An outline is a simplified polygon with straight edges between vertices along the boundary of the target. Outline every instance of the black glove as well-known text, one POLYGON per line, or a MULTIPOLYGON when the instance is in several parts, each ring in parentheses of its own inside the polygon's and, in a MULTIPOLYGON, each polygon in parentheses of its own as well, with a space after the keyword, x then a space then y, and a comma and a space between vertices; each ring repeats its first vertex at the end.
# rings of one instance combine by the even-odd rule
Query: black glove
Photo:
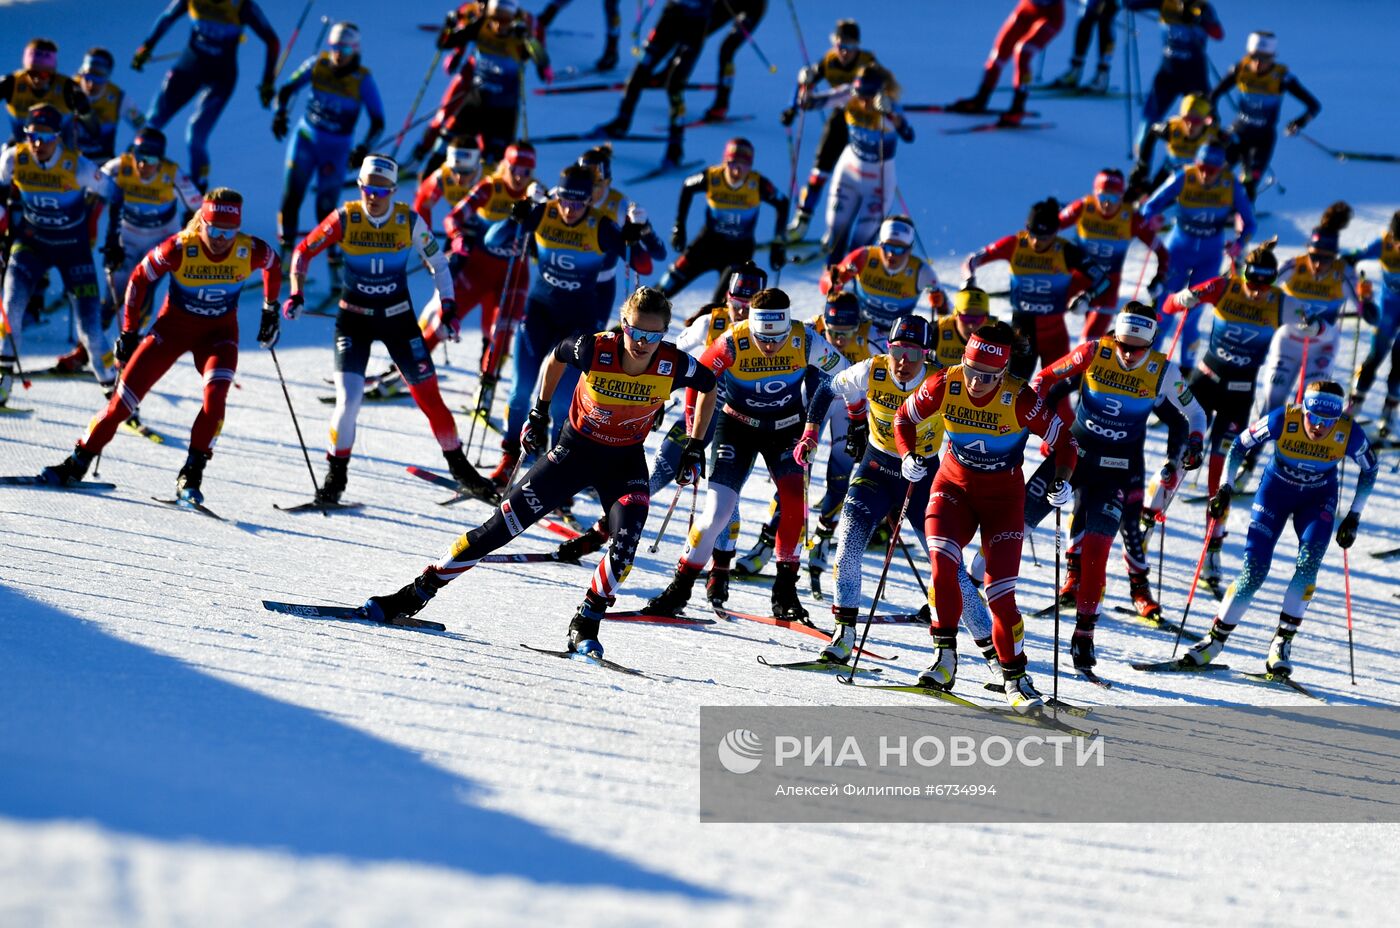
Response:
POLYGON ((782 241, 776 240, 770 244, 770 255, 769 260, 771 268, 776 271, 784 267, 787 263, 786 246, 782 241))
POLYGON ((1147 287, 1148 293, 1152 296, 1154 303, 1159 302, 1164 286, 1164 275, 1162 271, 1158 270, 1149 282, 1147 287))
POLYGON ((1360 303, 1360 313, 1363 320, 1369 325, 1376 326, 1379 321, 1379 309, 1377 303, 1372 300, 1365 300, 1360 303))
POLYGON ((348 163, 349 167, 354 170, 358 170, 361 164, 369 153, 369 146, 363 142, 354 147, 350 153, 348 163))
POLYGON ((549 408, 550 402, 539 400, 529 412, 526 425, 521 436, 521 445, 525 452, 536 455, 542 453, 547 447, 550 424, 549 408))
POLYGON ((685 486, 704 477, 706 472, 705 453, 706 444, 703 440, 692 437, 687 437, 677 464, 677 474, 676 481, 678 485, 685 486))
POLYGON ((780 117, 781 124, 785 127, 790 127, 796 119, 796 110, 792 106, 783 110, 780 117))
POLYGON ((1182 468, 1186 471, 1194 471, 1202 465, 1204 458, 1202 437, 1193 435, 1188 438, 1186 446, 1182 456, 1182 468))
POLYGON ((276 94, 275 87, 271 79, 269 78, 259 85, 257 90, 261 106, 266 109, 270 106, 276 94))
POLYGON ((288 114, 285 110, 279 109, 274 115, 272 122, 272 132, 276 141, 283 141, 287 136, 289 129, 289 118, 288 114))
POLYGON ((684 227, 678 224, 673 227, 671 235, 671 245, 674 252, 679 253, 684 251, 686 244, 686 236, 684 227))
POLYGON ((142 44, 136 51, 133 56, 131 67, 133 71, 141 72, 144 66, 151 58, 151 50, 142 44))
POLYGON ((273 348, 277 342, 280 334, 280 316, 276 302, 266 302, 263 308, 257 338, 258 343, 264 348, 269 349, 273 348))
POLYGON ((1352 510, 1346 515, 1337 529, 1336 538, 1338 546, 1343 549, 1349 549, 1354 543, 1359 522, 1359 514, 1352 510))
POLYGON ((1218 522, 1223 521, 1228 516, 1233 490, 1229 484, 1223 484, 1211 499, 1208 506, 1208 515, 1218 522))
POLYGON ((1304 116, 1290 121, 1285 127, 1285 134, 1289 136, 1295 135, 1307 126, 1309 121, 1308 117, 1304 116))
POLYGON ((854 461, 860 460, 863 456, 868 442, 869 431, 868 420, 864 417, 849 421, 845 445, 845 450, 848 456, 854 461))
POLYGON ((107 239, 104 243, 101 250, 103 261, 103 266, 110 271, 117 271, 125 261, 125 251, 118 238, 113 237, 107 239))
POLYGON ((130 360, 142 340, 140 333, 135 331, 122 331, 119 335, 114 350, 116 359, 123 367, 130 360))
POLYGON ((512 207, 510 213, 511 220, 520 225, 525 224, 530 218, 533 208, 533 203, 527 197, 516 202, 512 207))

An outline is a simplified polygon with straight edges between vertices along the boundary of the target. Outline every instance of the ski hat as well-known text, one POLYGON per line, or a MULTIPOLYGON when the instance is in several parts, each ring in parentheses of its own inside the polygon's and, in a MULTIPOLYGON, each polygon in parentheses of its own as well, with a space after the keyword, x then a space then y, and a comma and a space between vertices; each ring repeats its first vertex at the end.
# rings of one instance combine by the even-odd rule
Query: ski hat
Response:
POLYGON ((360 50, 360 32, 358 26, 352 22, 336 22, 330 29, 327 42, 328 46, 333 49, 340 46, 348 46, 354 54, 358 54, 360 50))
POLYGON ((60 111, 50 103, 40 103, 32 106, 28 109, 24 126, 26 132, 32 129, 57 133, 62 129, 63 117, 60 111))
POLYGON ((507 147, 502 160, 509 166, 533 170, 536 166, 536 150, 529 142, 517 142, 507 147))
POLYGON ((988 294, 979 287, 968 285, 954 294, 953 303, 954 315, 981 316, 990 316, 990 304, 988 294))
POLYGON ((240 197, 235 201, 233 197, 225 198, 216 198, 212 193, 203 200, 199 215, 206 224, 217 228, 238 230, 241 226, 242 203, 240 197))
POLYGON ((751 260, 744 263, 731 274, 727 291, 729 302, 748 306, 754 296, 767 285, 767 273, 751 260))
POLYGON ((554 193, 558 200, 589 204, 592 198, 594 185, 594 175, 591 169, 573 163, 561 172, 561 180, 554 193))
POLYGON ((358 174, 358 183, 362 185, 397 187, 399 166, 395 160, 387 155, 373 153, 366 156, 360 166, 358 174), (373 183, 376 177, 384 183, 377 184, 373 183))
POLYGON ((594 172, 596 183, 608 184, 612 181, 611 158, 612 150, 610 145, 604 144, 587 151, 578 158, 577 163, 581 166, 588 168, 594 172))
POLYGON ((147 125, 138 131, 132 143, 132 151, 135 155, 161 159, 165 159, 167 139, 165 135, 160 129, 147 125))
POLYGON ((115 64, 114 57, 110 51, 101 47, 94 47, 87 52, 79 69, 79 75, 86 75, 105 78, 110 76, 115 64))
POLYGON ((750 331, 756 336, 770 340, 775 340, 784 336, 791 330, 790 302, 787 294, 779 288, 767 288, 756 293, 750 304, 749 321, 750 331))
POLYGON ((1188 119, 1209 120, 1212 115, 1212 106, 1208 96, 1192 93, 1183 97, 1179 109, 1178 114, 1181 118, 1188 119))
POLYGON ((1115 168, 1104 168, 1096 176, 1093 187, 1093 191, 1096 196, 1105 193, 1120 197, 1124 194, 1126 187, 1124 176, 1122 172, 1115 168))
POLYGON ((734 163, 743 164, 751 167, 754 162, 754 147, 748 139, 741 137, 731 138, 726 144, 722 160, 725 163, 734 163))
POLYGON ((1033 204, 1029 212, 1025 229, 1033 235, 1042 237, 1055 235, 1059 229, 1059 211, 1060 207, 1058 201, 1052 197, 1033 204))
POLYGON ((487 7, 487 15, 490 17, 513 17, 517 15, 519 11, 518 3, 514 0, 489 0, 487 7))
POLYGON ((1275 236, 1253 249, 1246 257, 1243 269, 1243 275, 1246 281, 1257 286, 1270 285, 1276 280, 1279 269, 1278 261, 1273 251, 1278 238, 1275 236))
POLYGON ((1138 301, 1130 301, 1115 318, 1114 331, 1115 339, 1134 338, 1145 341, 1150 347, 1156 337, 1158 326, 1155 314, 1150 308, 1138 301))
POLYGON ((918 316, 909 315, 898 318, 890 329, 887 339, 889 344, 900 343, 914 344, 926 350, 932 347, 933 343, 932 328, 927 320, 918 316))
POLYGON ((1344 393, 1339 385, 1331 381, 1322 380, 1309 383, 1304 391, 1302 406, 1307 414, 1318 419, 1335 421, 1344 412, 1344 393))
POLYGON ((1277 45, 1276 35, 1268 31, 1253 31, 1248 37, 1246 47, 1247 54, 1254 56, 1263 56, 1272 57, 1276 55, 1277 45))
POLYGON ((873 63, 863 68, 855 77, 852 88, 856 95, 864 97, 873 97, 879 94, 885 87, 887 76, 884 69, 873 63))
POLYGON ((44 38, 34 38, 23 49, 22 62, 23 68, 30 71, 49 72, 55 71, 57 67, 57 45, 51 40, 44 38))
POLYGON ((479 149, 465 145, 452 144, 447 147, 445 160, 450 170, 462 174, 473 174, 479 169, 481 162, 481 153, 479 149))
POLYGON ((878 241, 881 245, 891 244, 909 249, 913 247, 914 241, 914 228, 911 221, 907 216, 897 215, 885 219, 882 223, 879 230, 878 241))
POLYGON ((842 19, 837 21, 834 31, 830 37, 832 44, 849 44, 858 45, 861 40, 861 33, 858 21, 851 19, 842 19))
POLYGON ((823 315, 824 322, 828 329, 832 327, 852 329, 860 325, 861 319, 859 302, 854 294, 842 291, 836 294, 826 303, 823 315))
POLYGON ((1003 370, 1009 365, 1013 349, 1009 332, 1009 326, 1001 322, 992 322, 979 327, 969 338, 963 354, 963 363, 976 363, 1003 370))
POLYGON ((1227 159, 1226 151, 1223 145, 1216 142, 1211 142, 1198 149, 1195 159, 1195 165, 1219 169, 1225 166, 1227 159))

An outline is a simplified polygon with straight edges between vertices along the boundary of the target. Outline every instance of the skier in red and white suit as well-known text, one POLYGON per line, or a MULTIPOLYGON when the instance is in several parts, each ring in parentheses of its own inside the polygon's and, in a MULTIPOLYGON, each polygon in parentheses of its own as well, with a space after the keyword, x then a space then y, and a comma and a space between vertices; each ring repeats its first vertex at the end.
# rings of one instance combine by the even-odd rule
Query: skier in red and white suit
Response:
POLYGON ((903 403, 893 422, 904 478, 915 484, 928 472, 923 457, 916 453, 918 424, 935 415, 942 415, 949 444, 932 485, 925 523, 932 575, 934 663, 919 676, 919 684, 950 691, 957 673, 956 636, 963 606, 959 575, 963 569, 962 551, 980 528, 986 565, 985 584, 987 603, 993 618, 993 643, 1005 677, 1007 702, 1022 712, 1044 702, 1025 670, 1027 660, 1022 647, 1022 619, 1014 597, 1023 541, 1024 507, 1023 451, 1030 431, 1042 436, 1057 464, 1047 500, 1058 509, 1073 501, 1068 479, 1073 471, 1078 448, 1066 425, 1024 381, 1007 373, 1016 335, 1008 324, 998 321, 980 327, 969 340, 961 364, 935 372, 903 403))

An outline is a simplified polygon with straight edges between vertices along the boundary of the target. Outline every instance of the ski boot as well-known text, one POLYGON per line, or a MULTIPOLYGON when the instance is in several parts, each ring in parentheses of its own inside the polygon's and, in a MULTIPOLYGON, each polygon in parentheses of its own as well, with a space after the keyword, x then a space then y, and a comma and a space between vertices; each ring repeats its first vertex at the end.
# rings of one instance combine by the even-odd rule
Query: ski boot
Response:
POLYGON ((607 72, 612 70, 619 64, 618 45, 616 38, 609 37, 606 44, 604 52, 597 61, 594 66, 598 72, 607 72))
POLYGON ((803 241, 806 237, 812 216, 812 212, 799 207, 786 227, 786 239, 789 244, 795 244, 803 241))
POLYGON ((1065 578, 1058 592, 1060 607, 1073 607, 1076 603, 1081 569, 1080 552, 1069 552, 1066 556, 1067 568, 1065 578))
POLYGON ((451 474, 457 482, 463 493, 491 503, 499 502, 500 496, 493 482, 480 474, 468 461, 463 446, 442 452, 451 474))
POLYGON ((1083 59, 1072 58, 1070 65, 1064 73, 1050 82, 1049 87, 1053 89, 1066 90, 1077 89, 1082 76, 1083 66, 1083 59))
POLYGON ((488 477, 489 481, 502 493, 506 490, 519 462, 521 455, 521 447, 518 441, 505 441, 502 446, 502 457, 497 466, 488 477))
POLYGON ((831 569, 830 556, 834 548, 834 536, 835 528, 826 526, 819 521, 817 527, 814 540, 808 551, 808 570, 826 574, 831 569))
POLYGON ((1392 434, 1396 409, 1400 402, 1388 398, 1384 401, 1379 420, 1378 429, 1378 436, 1383 439, 1389 439, 1392 434))
POLYGON ((760 530, 759 538, 753 547, 746 554, 739 558, 735 565, 735 571, 742 576, 755 576, 760 575, 774 551, 775 536, 773 530, 767 525, 763 525, 760 530))
POLYGON ((1097 95, 1106 95, 1109 91, 1109 86, 1110 76, 1109 67, 1105 64, 1100 64, 1097 69, 1094 76, 1088 84, 1083 88, 1086 93, 1097 95))
POLYGON ((1293 669, 1291 658, 1291 648, 1296 631, 1296 622, 1301 621, 1285 614, 1281 616, 1280 624, 1271 643, 1266 663, 1266 670, 1270 673, 1280 676, 1290 676, 1293 669), (1295 625, 1291 630, 1285 627, 1285 622, 1295 625))
POLYGON ((191 449, 184 465, 178 474, 176 482, 177 499, 191 503, 197 506, 203 504, 204 498, 201 487, 204 468, 212 454, 191 449))
POLYGON ((981 652, 988 667, 990 675, 990 682, 994 684, 1004 684, 1004 674, 991 637, 975 639, 974 642, 981 652))
POLYGON ((1076 626, 1071 638, 1070 649, 1073 665, 1078 670, 1082 671, 1092 669, 1096 663, 1093 635, 1097 616, 1091 613, 1079 613, 1077 617, 1076 626))
POLYGON ((1233 630, 1233 626, 1226 628, 1217 619, 1212 625, 1206 638, 1195 644, 1185 653, 1183 660, 1195 666, 1203 666, 1209 663, 1222 652, 1230 634, 1233 630))
POLYGON ((681 563, 677 569, 670 584, 658 595, 650 600, 644 608, 648 614, 674 616, 678 615, 689 601, 693 591, 693 587, 698 575, 698 569, 681 563))
POLYGON ((348 471, 349 457, 340 457, 327 455, 328 471, 321 486, 315 494, 315 502, 322 505, 331 505, 339 503, 348 482, 348 471))
POLYGON ((579 535, 561 543, 556 552, 559 560, 572 563, 578 563, 583 555, 590 554, 602 549, 608 539, 607 533, 600 527, 602 523, 598 523, 579 535))
POLYGON ((1019 127, 1024 120, 1028 91, 1023 88, 1017 88, 1013 93, 1013 98, 1010 107, 998 117, 997 125, 1003 127, 1019 127))
POLYGON ((672 125, 668 133, 668 139, 662 163, 663 168, 679 168, 684 161, 683 138, 683 130, 680 125, 672 125))
POLYGON ((971 97, 958 100, 948 106, 947 110, 954 113, 973 114, 985 112, 992 93, 999 77, 999 71, 993 68, 985 69, 978 89, 975 94, 971 97))
POLYGON ((956 639, 955 635, 950 636, 936 635, 934 639, 934 659, 932 664, 918 675, 917 684, 924 687, 946 691, 951 691, 956 678, 957 660, 956 639))
POLYGON ((82 481, 95 456, 76 445, 73 452, 59 464, 45 467, 39 477, 47 484, 57 486, 70 486, 82 481))
POLYGON ((571 621, 568 632, 567 649, 571 652, 598 658, 603 656, 604 650, 599 638, 600 623, 604 616, 605 606, 596 600, 593 593, 589 590, 571 621))
POLYGON ((711 605, 717 607, 723 607, 727 601, 729 595, 730 573, 730 566, 733 556, 733 552, 717 552, 713 554, 710 572, 705 587, 706 597, 711 605))
POLYGON ((797 587, 799 564, 793 561, 777 563, 777 573, 771 592, 771 603, 772 613, 775 618, 806 623, 808 612, 801 604, 798 596, 797 587))
POLYGON ((5 366, 0 366, 0 407, 6 407, 11 393, 14 376, 12 368, 7 365, 5 366))
POLYGON ((715 100, 705 112, 702 118, 702 122, 722 122, 727 118, 730 101, 730 88, 722 84, 717 90, 715 100))
POLYGON ((79 344, 73 350, 57 359, 53 369, 56 373, 69 374, 83 373, 89 359, 88 352, 83 345, 79 344))
POLYGON ((1160 605, 1153 596, 1147 573, 1134 571, 1129 573, 1130 589, 1134 607, 1138 615, 1144 618, 1160 618, 1162 609, 1160 605))
POLYGON ((1025 713, 1044 706, 1044 699, 1035 686, 1032 679, 1023 668, 1013 670, 1004 670, 1005 682, 1005 695, 1009 706, 1019 713, 1025 713))
POLYGON ((448 581, 438 577, 434 567, 430 565, 415 579, 394 593, 383 596, 371 596, 361 608, 366 618, 384 624, 400 624, 402 619, 414 617, 448 581))
POLYGON ((374 386, 365 390, 365 399, 387 399, 403 395, 406 391, 406 385, 399 369, 395 366, 391 365, 387 371, 379 377, 374 386))
POLYGON ((833 607, 833 613, 836 623, 829 643, 823 649, 818 659, 825 662, 843 664, 847 663, 855 649, 857 636, 855 626, 858 610, 853 607, 833 607))

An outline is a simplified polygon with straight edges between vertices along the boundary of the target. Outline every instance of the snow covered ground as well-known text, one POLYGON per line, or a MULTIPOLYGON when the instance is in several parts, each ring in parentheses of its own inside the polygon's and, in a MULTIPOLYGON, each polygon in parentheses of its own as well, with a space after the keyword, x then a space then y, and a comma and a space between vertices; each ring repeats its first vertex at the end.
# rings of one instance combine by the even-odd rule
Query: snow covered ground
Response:
MULTIPOLYGON (((100 467, 121 489, 107 497, 0 489, 0 925, 221 924, 763 924, 1031 921, 1042 924, 1158 924, 1353 923, 1382 910, 1400 877, 1394 825, 1314 826, 1240 826, 852 826, 698 825, 697 734, 700 705, 900 703, 906 696, 858 698, 828 680, 761 669, 754 656, 797 660, 815 641, 755 624, 693 629, 606 627, 609 655, 655 675, 641 680, 528 654, 517 643, 557 647, 588 573, 574 566, 511 565, 479 569, 440 595, 427 612, 452 630, 439 636, 269 614, 260 598, 347 603, 399 586, 489 511, 482 503, 439 509, 440 492, 406 474, 405 464, 440 465, 437 447, 411 403, 365 407, 347 497, 368 504, 359 514, 291 516, 272 510, 312 490, 270 360, 253 342, 257 305, 246 300, 239 380, 205 490, 223 525, 149 501, 170 492, 197 402, 198 377, 181 363, 144 402, 143 418, 172 438, 164 447, 120 433, 100 467)), ((942 136, 953 117, 915 116, 919 140, 900 149, 900 183, 939 270, 951 281, 965 252, 1020 225, 1032 199, 1080 194, 1100 166, 1125 163, 1122 102, 1036 101, 1057 128, 1027 135, 942 136)), ((1389 40, 1400 30, 1400 8, 1352 0, 1327 6, 1242 0, 1225 5, 1226 41, 1212 56, 1225 67, 1253 27, 1278 31, 1282 56, 1325 104, 1312 133, 1337 148, 1400 152, 1382 89, 1394 82, 1389 40)), ((1351 559, 1358 685, 1349 685, 1339 552, 1331 552, 1296 652, 1300 676, 1333 703, 1400 704, 1400 636, 1391 625, 1397 568, 1366 553, 1400 545, 1400 502, 1388 459, 1351 559)), ((884 2, 878 18, 858 10, 868 43, 896 71, 912 102, 936 102, 967 92, 1008 3, 884 2)), ((1262 195, 1263 227, 1292 254, 1326 203, 1344 197, 1358 208, 1344 245, 1363 244, 1395 208, 1397 167, 1335 162, 1300 140, 1282 141, 1275 163, 1283 187, 1262 195)), ((1062 679, 1066 699, 1139 704, 1299 704, 1302 698, 1225 679, 1147 678, 1126 668, 1126 658, 1167 656, 1168 638, 1108 618, 1100 628, 1101 670, 1118 683, 1111 693, 1062 679)), ((26 36, 53 35, 69 69, 89 44, 108 44, 124 62, 161 4, 146 0, 106 8, 63 0, 0 8, 0 59, 15 61, 26 36)), ((243 81, 215 136, 214 179, 246 192, 252 231, 272 237, 282 158, 252 91, 260 48, 245 49, 243 81)), ((358 20, 396 128, 417 88, 439 5, 341 0, 312 11, 358 20)), ((28 419, 0 418, 0 473, 30 473, 61 458, 101 402, 92 382, 46 380, 12 401, 36 410, 28 419)), ((757 37, 781 73, 771 77, 746 49, 733 111, 760 117, 741 127, 759 146, 758 168, 787 184, 787 151, 776 119, 801 56, 785 5, 774 2, 757 37)), ((310 317, 286 326, 280 356, 320 474, 331 323, 310 317)), ((1236 666, 1262 659, 1294 548, 1282 542, 1273 577, 1230 645, 1236 666)), ((1179 613, 1199 545, 1201 508, 1179 505, 1166 550, 1165 607, 1179 613)), ((609 116, 614 101, 598 95, 529 99, 534 133, 585 128, 609 116)), ((551 45, 557 64, 592 62, 602 45, 599 11, 586 1, 565 11, 551 45)), ((656 556, 642 551, 621 608, 662 588, 681 542, 678 518, 656 556)), ((902 655, 886 676, 911 679, 928 641, 914 629, 875 629, 876 649, 902 655)), ((1038 569, 1027 555, 1020 596, 1028 612, 1049 601, 1053 544, 1040 530, 1038 569)), ((813 55, 847 4, 805 0, 796 5, 813 55)), ((445 369, 444 392, 459 407, 474 395, 467 338, 445 369)), ((31 367, 67 350, 62 319, 27 332, 31 367)), ((631 188, 664 230, 674 213, 674 179, 631 188)), ((1049 620, 1026 620, 1033 674, 1049 686, 1049 620)), ((616 175, 623 180, 651 165, 655 147, 620 145, 616 175)), ((689 157, 717 157, 727 131, 711 127, 689 133, 689 157)), ((782 281, 804 306, 818 306, 812 270, 791 268, 782 281)), ((921 598, 907 568, 895 562, 890 599, 913 608, 921 598)), ((748 525, 761 517, 771 487, 755 478, 744 497, 748 525)), ((143 107, 162 71, 118 77, 143 107)), ((664 100, 649 94, 638 114, 639 132, 664 121, 664 100)), ((267 3, 275 26, 286 35, 300 4, 267 3)), ((1238 512, 1227 545, 1227 571, 1237 568, 1244 525, 1238 512)), ((577 152, 554 145, 540 159, 547 178, 577 152)), ((736 587, 735 606, 764 611, 767 592, 736 587)), ((544 551, 557 539, 533 529, 515 547, 544 551)), ((677 302, 687 314, 710 288, 703 280, 677 302)), ((1063 35, 1048 53, 1047 76, 1069 55, 1063 35)), ((1144 28, 1141 58, 1150 70, 1159 41, 1144 28)), ((1126 601, 1126 582, 1111 571, 1109 602, 1126 601)), ((805 173, 817 134, 809 122, 799 168, 805 173)), ((1193 610, 1192 625, 1209 621, 1209 595, 1193 610)), ((159 49, 176 50, 187 28, 178 26, 159 49)), ((1351 359, 1350 322, 1339 357, 1351 359)), ((880 565, 869 559, 867 596, 880 565)), ((712 52, 696 73, 710 80, 712 52)))

